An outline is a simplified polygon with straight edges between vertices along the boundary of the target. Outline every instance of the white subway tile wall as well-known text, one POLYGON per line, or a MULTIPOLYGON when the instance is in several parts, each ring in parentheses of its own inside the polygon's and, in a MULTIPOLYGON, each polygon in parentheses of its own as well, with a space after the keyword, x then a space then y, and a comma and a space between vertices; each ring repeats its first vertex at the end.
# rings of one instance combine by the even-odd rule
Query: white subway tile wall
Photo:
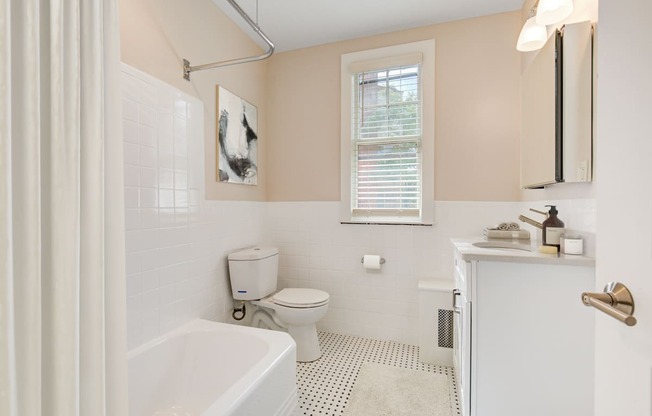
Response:
POLYGON ((279 278, 281 287, 306 287, 324 290, 330 293, 329 310, 325 318, 318 323, 318 328, 323 331, 412 344, 418 344, 418 279, 452 279, 452 245, 449 238, 480 235, 485 226, 517 216, 519 203, 467 202, 435 202, 435 224, 431 226, 397 226, 341 225, 339 217, 339 202, 274 202, 267 205, 268 226, 271 238, 280 248, 279 278), (361 260, 364 254, 376 254, 385 258, 386 262, 378 271, 364 269, 361 260))
MULTIPOLYGON (((542 222, 543 217, 528 211, 530 207, 542 209, 544 204, 557 204, 561 218, 571 231, 585 236, 585 253, 591 256, 595 253, 595 201, 591 199, 523 202, 434 201, 435 222, 433 227, 345 225, 339 223, 339 202, 244 202, 206 201, 204 197, 204 124, 202 102, 138 71, 123 65, 123 95, 127 269, 128 343, 133 348, 196 317, 228 322, 232 305, 226 258, 230 251, 266 242, 280 247, 279 287, 309 287, 330 292, 329 312, 317 327, 323 331, 412 344, 418 344, 418 279, 452 279, 452 237, 480 236, 484 227, 505 221, 516 221, 520 213, 542 222), (362 268, 361 259, 364 254, 379 254, 387 260, 380 271, 368 271, 362 268)), ((520 224, 541 242, 540 233, 530 225, 520 224)))
POLYGON ((228 202, 208 201, 204 200, 204 130, 203 105, 199 100, 130 67, 123 65, 123 125, 125 181, 128 346, 133 348, 197 317, 226 321, 232 305, 229 286, 226 259, 228 252, 259 243, 263 238, 265 204, 254 202, 228 202))
MULTIPOLYGON (((280 248, 279 275, 280 287, 308 287, 328 291, 331 296, 327 315, 317 325, 323 331, 412 344, 418 344, 418 279, 453 279, 453 249, 450 239, 456 237, 468 237, 482 235, 483 228, 505 221, 516 221, 520 213, 528 215, 528 207, 543 209, 544 204, 557 202, 561 213, 566 212, 565 222, 573 231, 584 235, 592 250, 595 233, 595 208, 594 199, 544 202, 484 202, 470 201, 458 202, 440 201, 434 202, 435 221, 432 227, 406 226, 341 225, 339 217, 339 202, 275 202, 267 204, 267 223, 271 240, 280 248), (379 271, 364 269, 360 261, 364 254, 377 254, 385 258, 386 262, 379 271)), ((521 223, 536 238, 540 238, 534 228, 521 223)))

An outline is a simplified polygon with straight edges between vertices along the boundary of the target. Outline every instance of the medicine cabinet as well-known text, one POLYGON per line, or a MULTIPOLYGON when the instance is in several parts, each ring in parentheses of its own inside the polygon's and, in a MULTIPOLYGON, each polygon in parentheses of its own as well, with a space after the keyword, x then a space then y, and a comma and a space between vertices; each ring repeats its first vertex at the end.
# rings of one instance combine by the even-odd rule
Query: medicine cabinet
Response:
POLYGON ((592 149, 593 31, 591 22, 567 24, 553 34, 522 75, 521 82, 522 99, 521 156, 521 188, 537 188, 560 182, 590 182, 592 178, 592 149))

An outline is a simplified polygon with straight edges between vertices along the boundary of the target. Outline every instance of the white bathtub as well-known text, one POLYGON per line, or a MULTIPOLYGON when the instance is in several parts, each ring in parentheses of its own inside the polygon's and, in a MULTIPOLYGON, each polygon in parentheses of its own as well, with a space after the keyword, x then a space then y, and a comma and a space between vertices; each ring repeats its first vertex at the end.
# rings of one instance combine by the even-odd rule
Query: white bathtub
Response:
POLYGON ((129 352, 129 416, 248 416, 282 416, 298 414, 298 408, 295 365, 296 347, 291 337, 285 333, 200 320, 196 320, 159 338, 129 352))

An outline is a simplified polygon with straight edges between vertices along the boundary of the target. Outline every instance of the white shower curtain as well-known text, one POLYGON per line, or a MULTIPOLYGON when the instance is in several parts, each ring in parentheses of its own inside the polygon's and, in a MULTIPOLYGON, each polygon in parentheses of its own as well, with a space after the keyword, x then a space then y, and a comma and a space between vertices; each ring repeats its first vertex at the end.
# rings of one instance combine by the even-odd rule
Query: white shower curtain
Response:
POLYGON ((74 416, 127 415, 122 146, 120 117, 119 46, 116 0, 0 0, 0 416, 74 416))

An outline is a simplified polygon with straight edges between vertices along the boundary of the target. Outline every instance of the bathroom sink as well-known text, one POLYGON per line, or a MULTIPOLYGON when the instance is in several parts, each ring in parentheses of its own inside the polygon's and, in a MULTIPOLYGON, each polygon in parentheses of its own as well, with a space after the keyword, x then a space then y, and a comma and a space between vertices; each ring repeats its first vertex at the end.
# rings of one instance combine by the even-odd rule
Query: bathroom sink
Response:
POLYGON ((530 245, 513 243, 508 242, 492 241, 482 241, 480 242, 472 243, 473 246, 480 248, 490 249, 509 250, 513 250, 526 251, 530 252, 534 250, 530 245))

